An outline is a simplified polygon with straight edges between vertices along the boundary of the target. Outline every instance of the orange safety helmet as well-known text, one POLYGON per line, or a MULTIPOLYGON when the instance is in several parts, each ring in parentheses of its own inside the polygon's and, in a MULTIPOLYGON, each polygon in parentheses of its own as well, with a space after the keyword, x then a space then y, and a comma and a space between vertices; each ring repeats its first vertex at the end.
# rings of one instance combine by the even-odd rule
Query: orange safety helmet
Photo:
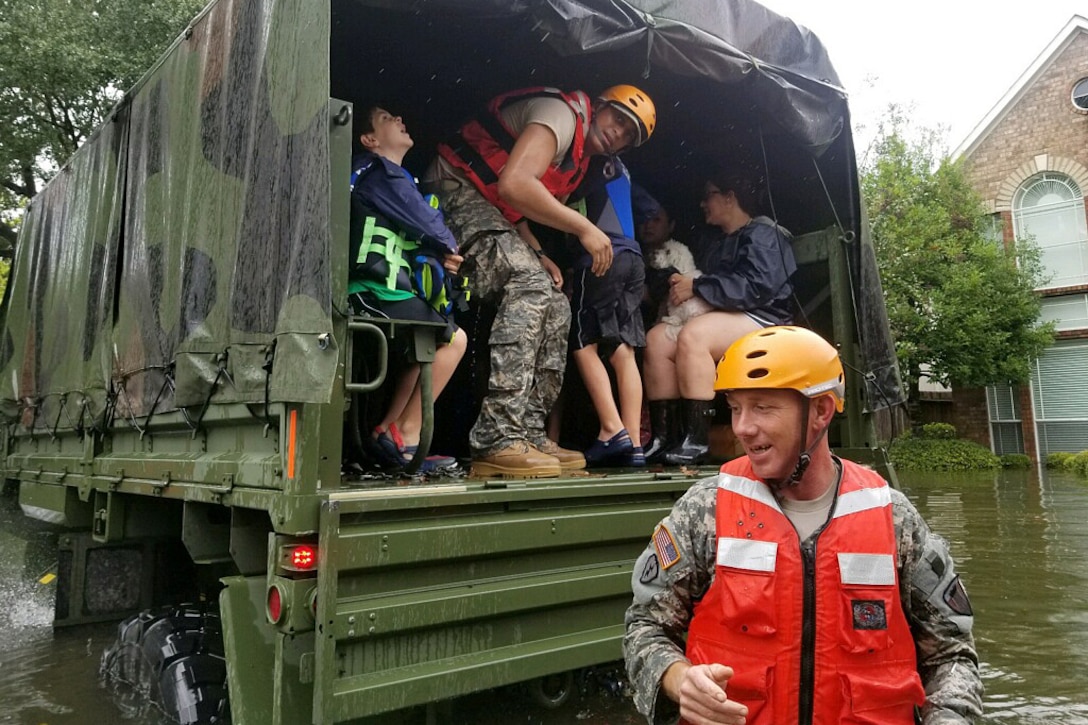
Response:
POLYGON ((633 146, 639 146, 650 138, 656 126, 656 109, 652 99, 637 87, 630 85, 621 84, 612 86, 602 92, 599 97, 606 101, 633 121, 638 129, 638 137, 633 146))
POLYGON ((810 399, 831 393, 840 414, 844 409, 845 388, 843 367, 836 349, 814 331, 794 326, 772 326, 748 334, 740 338, 729 347, 717 367, 715 390, 760 389, 794 389, 810 399))

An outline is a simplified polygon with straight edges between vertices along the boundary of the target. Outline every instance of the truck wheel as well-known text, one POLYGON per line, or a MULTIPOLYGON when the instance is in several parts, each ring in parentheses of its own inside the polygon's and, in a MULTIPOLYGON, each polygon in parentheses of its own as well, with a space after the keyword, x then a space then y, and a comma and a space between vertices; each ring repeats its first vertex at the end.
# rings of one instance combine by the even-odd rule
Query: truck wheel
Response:
POLYGON ((178 605, 155 610, 147 610, 125 620, 118 626, 118 638, 103 654, 101 674, 126 714, 137 715, 150 704, 161 710, 174 722, 184 725, 224 724, 231 721, 226 685, 226 669, 219 616, 204 605, 178 605))
POLYGON ((546 709, 552 710, 560 708, 570 700, 575 690, 574 671, 568 671, 545 676, 528 682, 529 693, 534 702, 546 709))

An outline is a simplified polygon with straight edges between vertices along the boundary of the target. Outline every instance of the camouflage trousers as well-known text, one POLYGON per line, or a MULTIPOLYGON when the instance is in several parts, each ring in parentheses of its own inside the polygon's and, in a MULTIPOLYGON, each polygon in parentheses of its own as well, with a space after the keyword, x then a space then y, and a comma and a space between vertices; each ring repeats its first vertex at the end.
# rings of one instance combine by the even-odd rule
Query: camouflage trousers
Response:
POLYGON ((546 416, 557 399, 562 386, 571 316, 568 299, 555 287, 532 251, 502 214, 472 187, 465 185, 453 190, 438 191, 446 219, 466 258, 461 270, 469 277, 473 295, 498 307, 489 337, 490 363, 488 389, 478 418, 468 437, 474 455, 489 455, 517 441, 540 441, 544 436, 546 416))

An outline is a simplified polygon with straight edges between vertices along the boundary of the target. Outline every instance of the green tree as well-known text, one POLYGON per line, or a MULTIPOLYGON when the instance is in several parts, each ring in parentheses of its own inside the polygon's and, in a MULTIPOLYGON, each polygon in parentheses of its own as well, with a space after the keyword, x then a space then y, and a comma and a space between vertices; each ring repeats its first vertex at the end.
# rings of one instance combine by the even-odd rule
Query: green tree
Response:
POLYGON ((882 121, 862 172, 862 190, 869 217, 899 362, 911 402, 918 401, 918 381, 923 369, 933 380, 948 385, 970 387, 1026 381, 1033 362, 1053 339, 1053 324, 1040 322, 1040 300, 1035 290, 1047 280, 1036 247, 1028 241, 1008 247, 985 233, 990 220, 958 163, 954 163, 942 152, 939 132, 929 129, 912 132, 902 110, 893 105, 882 121))
POLYGON ((11 262, 5 259, 0 259, 0 300, 3 299, 6 289, 10 274, 11 262))
MULTIPOLYGON (((20 210, 97 126, 126 90, 133 85, 203 6, 207 0, 0 0, 0 210, 20 210)), ((9 255, 15 241, 20 214, 0 214, 0 255, 9 255)))

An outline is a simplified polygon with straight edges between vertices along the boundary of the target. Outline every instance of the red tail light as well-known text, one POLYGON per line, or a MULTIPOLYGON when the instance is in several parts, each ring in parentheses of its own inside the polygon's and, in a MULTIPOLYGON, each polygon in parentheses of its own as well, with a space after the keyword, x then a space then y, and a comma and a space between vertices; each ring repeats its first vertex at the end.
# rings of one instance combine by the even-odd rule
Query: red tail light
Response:
POLYGON ((280 547, 280 567, 286 571, 301 572, 308 572, 316 569, 318 561, 318 548, 308 544, 293 544, 280 547))
POLYGON ((278 585, 274 584, 268 588, 266 606, 268 619, 273 624, 278 624, 281 620, 284 614, 283 601, 283 593, 278 585))

